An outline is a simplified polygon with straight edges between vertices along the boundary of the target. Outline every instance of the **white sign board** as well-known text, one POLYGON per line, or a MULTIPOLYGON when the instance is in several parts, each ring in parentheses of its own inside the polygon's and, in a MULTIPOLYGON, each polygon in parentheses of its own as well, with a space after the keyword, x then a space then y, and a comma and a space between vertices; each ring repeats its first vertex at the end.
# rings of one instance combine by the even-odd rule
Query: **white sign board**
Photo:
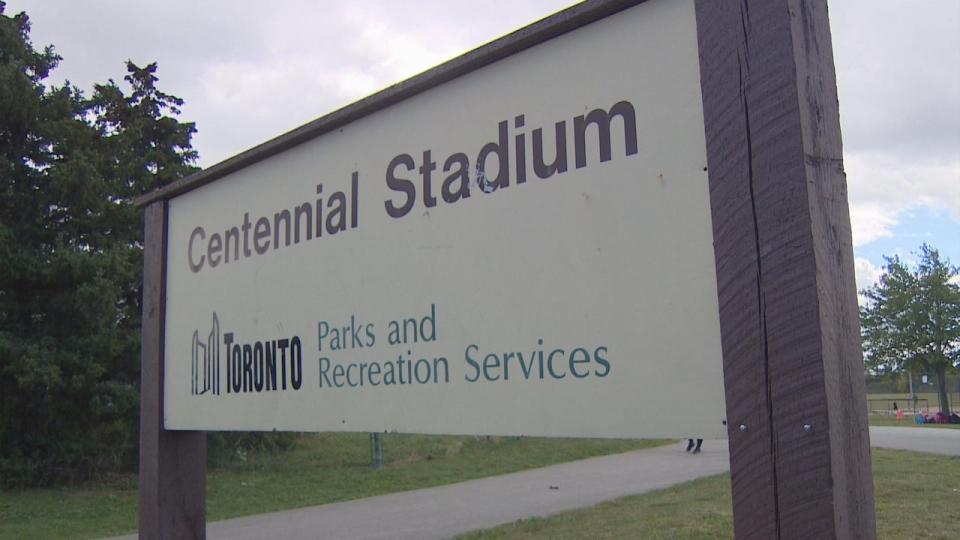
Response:
POLYGON ((167 429, 224 430, 392 431, 424 433, 626 437, 725 436, 721 350, 694 8, 692 1, 651 1, 585 26, 460 77, 170 200, 167 257, 164 418, 167 429))

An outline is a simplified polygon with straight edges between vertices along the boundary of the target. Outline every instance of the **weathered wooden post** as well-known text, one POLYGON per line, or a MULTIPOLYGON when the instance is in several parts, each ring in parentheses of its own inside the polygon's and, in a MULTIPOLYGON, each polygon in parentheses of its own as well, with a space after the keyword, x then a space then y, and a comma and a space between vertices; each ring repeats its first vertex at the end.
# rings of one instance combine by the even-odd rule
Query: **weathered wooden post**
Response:
POLYGON ((206 510, 206 433, 193 431, 172 431, 164 429, 163 414, 165 283, 167 224, 167 202, 161 198, 145 207, 144 267, 141 371, 140 454, 139 479, 139 536, 144 539, 170 539, 205 538, 206 510))
POLYGON ((867 415, 850 227, 830 31, 825 0, 774 0, 731 2, 697 1, 697 14, 721 325, 736 534, 738 538, 871 538, 876 536, 867 415))

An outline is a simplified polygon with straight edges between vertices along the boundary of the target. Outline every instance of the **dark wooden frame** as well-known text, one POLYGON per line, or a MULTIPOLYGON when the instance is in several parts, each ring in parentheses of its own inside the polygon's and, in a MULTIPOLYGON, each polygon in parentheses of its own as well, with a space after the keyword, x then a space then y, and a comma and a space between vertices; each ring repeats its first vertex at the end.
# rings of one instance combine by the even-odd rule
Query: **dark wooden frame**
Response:
MULTIPOLYGON (((727 408, 736 538, 872 538, 876 536, 868 428, 850 231, 831 40, 825 0, 696 0, 696 7, 727 408)), ((464 74, 642 2, 638 0, 600 0, 579 4, 139 199, 146 208, 141 416, 140 531, 142 538, 203 538, 205 534, 205 432, 167 431, 163 426, 163 340, 167 214, 168 200, 464 74)))
POLYGON ((165 430, 163 421, 164 334, 166 295, 167 200, 159 199, 145 207, 144 266, 142 332, 139 490, 139 535, 141 539, 194 538, 205 538, 206 512, 206 432, 165 430))
POLYGON ((869 440, 850 225, 830 31, 825 0, 750 0, 741 2, 697 0, 697 15, 724 368, 735 526, 737 538, 871 538, 876 537, 869 440))

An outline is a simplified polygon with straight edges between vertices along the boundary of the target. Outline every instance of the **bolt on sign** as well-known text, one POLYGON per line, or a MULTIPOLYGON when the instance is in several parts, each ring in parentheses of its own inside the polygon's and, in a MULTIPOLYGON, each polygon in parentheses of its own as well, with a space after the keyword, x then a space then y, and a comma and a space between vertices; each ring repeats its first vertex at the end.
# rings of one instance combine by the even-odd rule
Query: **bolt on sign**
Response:
POLYGON ((724 436, 724 407, 719 327, 694 11, 691 2, 654 2, 636 7, 484 67, 315 138, 169 201, 164 416, 167 429, 216 430, 313 430, 568 436, 724 436))

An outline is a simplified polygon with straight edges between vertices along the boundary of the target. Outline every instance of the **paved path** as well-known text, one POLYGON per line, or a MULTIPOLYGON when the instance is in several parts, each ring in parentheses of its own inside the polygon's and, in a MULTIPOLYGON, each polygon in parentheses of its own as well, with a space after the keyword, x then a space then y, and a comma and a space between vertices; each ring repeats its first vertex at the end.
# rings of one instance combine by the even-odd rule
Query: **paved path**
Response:
MULTIPOLYGON (((590 459, 455 484, 345 502, 208 523, 208 538, 215 539, 390 539, 440 539, 533 516, 542 516, 592 505, 624 496, 653 490, 729 470, 726 441, 705 441, 703 454, 687 455, 679 444, 590 459)), ((960 430, 922 428, 871 427, 872 446, 955 455, 960 455, 960 430)))
POLYGON ((208 539, 312 539, 439 539, 532 516, 541 516, 592 505, 624 496, 667 487, 679 483, 723 472, 729 468, 726 441, 705 441, 702 452, 697 455, 685 453, 679 443, 662 447, 588 459, 460 483, 345 502, 251 516, 208 523, 207 534, 208 539))
POLYGON ((724 441, 710 441, 700 455, 687 454, 675 445, 585 460, 456 484, 315 507, 211 523, 208 528, 208 538, 241 539, 267 538, 288 539, 439 539, 532 516, 545 515, 596 504, 600 502, 664 487, 727 470, 728 458, 724 441))
POLYGON ((875 447, 906 450, 960 456, 960 429, 919 427, 909 428, 872 426, 870 430, 871 438, 871 446, 875 447))

